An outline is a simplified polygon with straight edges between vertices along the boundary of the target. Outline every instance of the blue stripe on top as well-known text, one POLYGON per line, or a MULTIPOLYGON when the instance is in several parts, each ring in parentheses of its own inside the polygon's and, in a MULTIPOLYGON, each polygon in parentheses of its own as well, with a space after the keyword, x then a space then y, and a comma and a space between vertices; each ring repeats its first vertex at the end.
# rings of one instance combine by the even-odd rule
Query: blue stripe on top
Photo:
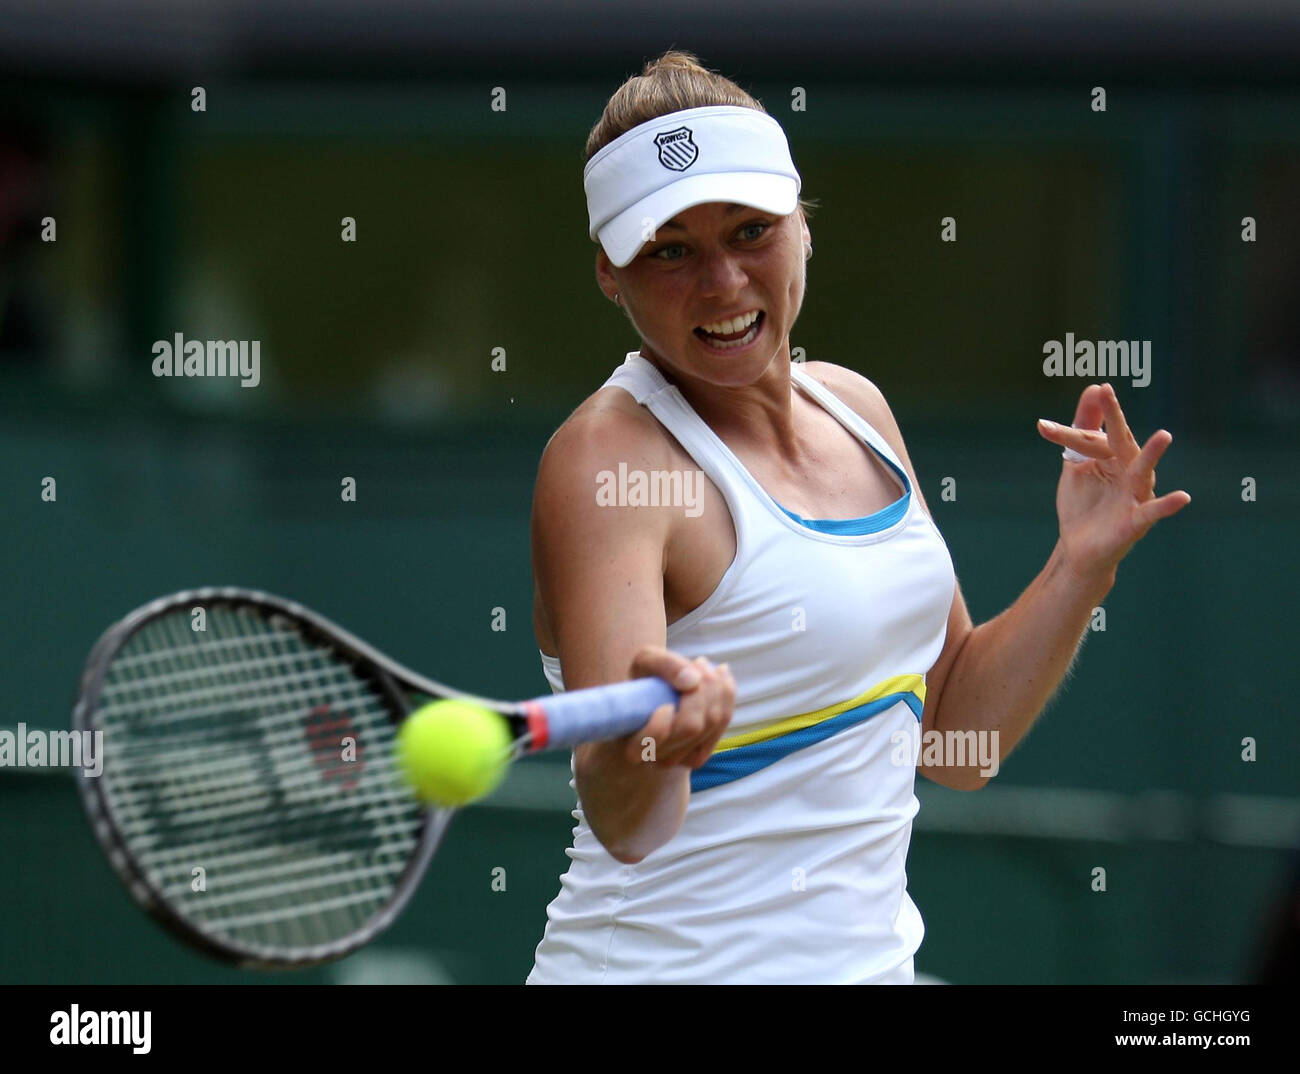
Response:
POLYGON ((906 703, 919 721, 922 717, 923 703, 913 692, 891 694, 844 712, 806 728, 769 740, 738 747, 715 754, 702 766, 691 773, 690 788, 693 793, 733 781, 769 766, 796 751, 824 740, 843 730, 862 722, 902 701, 906 703))

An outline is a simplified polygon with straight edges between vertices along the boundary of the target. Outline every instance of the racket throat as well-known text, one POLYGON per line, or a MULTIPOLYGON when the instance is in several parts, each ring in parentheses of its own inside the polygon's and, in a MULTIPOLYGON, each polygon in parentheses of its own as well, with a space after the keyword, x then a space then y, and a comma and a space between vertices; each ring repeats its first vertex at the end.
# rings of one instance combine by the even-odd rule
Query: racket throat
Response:
POLYGON ((529 752, 545 749, 549 742, 550 735, 548 718, 540 703, 536 701, 526 701, 520 705, 527 729, 529 739, 528 748, 529 752))

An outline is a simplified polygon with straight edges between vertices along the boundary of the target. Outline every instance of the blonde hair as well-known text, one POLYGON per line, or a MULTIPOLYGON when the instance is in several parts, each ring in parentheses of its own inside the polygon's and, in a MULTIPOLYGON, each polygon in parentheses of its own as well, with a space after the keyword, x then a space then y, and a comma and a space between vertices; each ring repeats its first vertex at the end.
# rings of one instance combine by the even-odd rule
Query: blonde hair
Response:
MULTIPOLYGON (((588 135, 585 150, 585 161, 589 161, 604 147, 640 124, 670 113, 693 108, 723 105, 746 107, 768 114, 759 101, 728 78, 705 68, 691 52, 671 50, 645 64, 640 75, 629 77, 611 96, 600 118, 588 135)), ((801 198, 798 204, 807 218, 817 206, 816 200, 801 198)))

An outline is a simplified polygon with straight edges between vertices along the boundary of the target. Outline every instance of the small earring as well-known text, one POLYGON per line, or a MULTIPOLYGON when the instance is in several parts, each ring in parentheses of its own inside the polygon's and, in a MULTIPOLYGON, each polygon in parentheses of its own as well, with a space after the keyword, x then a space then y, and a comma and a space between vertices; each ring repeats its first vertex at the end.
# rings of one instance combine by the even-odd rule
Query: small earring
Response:
POLYGON ((613 298, 615 304, 621 307, 620 292, 615 291, 613 298))
POLYGON ((805 246, 805 260, 811 259, 813 251, 812 250, 812 245, 805 246))

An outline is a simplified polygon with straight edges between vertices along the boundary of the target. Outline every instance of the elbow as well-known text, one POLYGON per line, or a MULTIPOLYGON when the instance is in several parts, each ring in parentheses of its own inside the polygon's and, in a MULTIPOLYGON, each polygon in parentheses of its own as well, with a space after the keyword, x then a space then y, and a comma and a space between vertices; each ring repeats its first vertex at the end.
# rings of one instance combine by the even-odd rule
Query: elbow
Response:
POLYGON ((604 849, 614 860, 623 865, 638 865, 657 847, 644 831, 626 831, 615 833, 596 831, 593 827, 593 833, 604 849))
POLYGON ((593 811, 588 799, 583 800, 580 787, 579 800, 589 802, 583 806, 585 818, 598 843, 614 860, 623 865, 635 865, 640 863, 649 851, 645 847, 636 845, 634 841, 634 834, 624 829, 627 827, 616 818, 612 818, 597 810, 593 811))
POLYGON ((632 841, 625 838, 604 837, 593 828, 593 833, 609 855, 622 865, 637 865, 644 859, 649 851, 644 847, 635 845, 632 841))

